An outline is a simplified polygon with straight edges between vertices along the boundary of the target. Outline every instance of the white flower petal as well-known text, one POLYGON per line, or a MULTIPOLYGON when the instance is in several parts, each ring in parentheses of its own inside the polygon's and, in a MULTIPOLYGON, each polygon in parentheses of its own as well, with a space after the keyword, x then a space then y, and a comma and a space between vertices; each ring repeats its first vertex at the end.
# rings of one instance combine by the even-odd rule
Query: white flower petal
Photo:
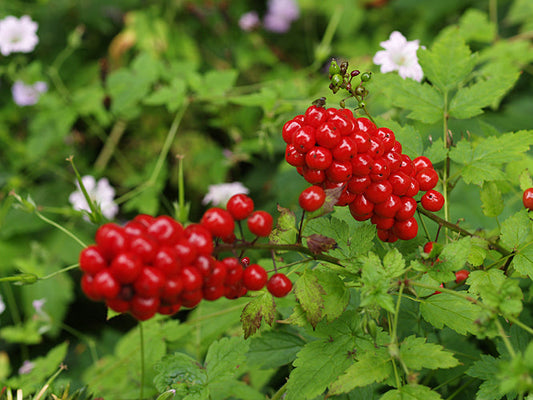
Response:
POLYGON ((386 73, 394 71, 398 71, 399 75, 404 79, 411 78, 420 82, 423 77, 423 72, 421 67, 418 62, 417 51, 420 47, 418 40, 408 41, 399 31, 395 31, 390 34, 389 40, 379 43, 386 50, 381 50, 376 53, 373 59, 374 64, 379 65, 381 73, 386 73))

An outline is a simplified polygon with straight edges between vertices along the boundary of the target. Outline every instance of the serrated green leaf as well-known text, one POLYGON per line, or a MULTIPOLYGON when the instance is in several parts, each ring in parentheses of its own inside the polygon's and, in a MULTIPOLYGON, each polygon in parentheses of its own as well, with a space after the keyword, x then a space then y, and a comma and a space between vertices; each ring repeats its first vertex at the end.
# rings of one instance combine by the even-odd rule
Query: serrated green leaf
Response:
POLYGON ((324 306, 324 301, 322 296, 326 293, 320 284, 316 275, 310 270, 306 270, 298 279, 295 283, 294 293, 296 297, 306 314, 307 319, 314 329, 318 323, 322 318, 323 314, 322 313, 324 306))
POLYGON ((481 238, 476 237, 472 237, 471 242, 472 245, 468 257, 468 263, 474 266, 478 266, 482 265, 487 255, 488 251, 488 242, 481 238))
POLYGON ((533 247, 531 244, 527 244, 520 248, 513 259, 512 265, 516 271, 525 276, 527 275, 530 279, 533 279, 533 247))
POLYGON ((249 343, 240 337, 234 337, 230 338, 223 338, 212 343, 209 347, 205 360, 204 365, 207 372, 208 380, 208 385, 212 383, 226 380, 240 374, 239 369, 245 360, 245 354, 248 349, 249 343))
POLYGON ((278 368, 294 361, 296 355, 306 343, 300 336, 290 331, 278 330, 263 332, 260 336, 252 337, 247 355, 247 361, 249 365, 258 366, 263 369, 278 368))
POLYGON ((459 119, 466 119, 483 113, 483 108, 488 107, 503 97, 514 85, 520 75, 518 71, 510 73, 501 73, 479 81, 469 86, 459 89, 450 102, 449 112, 451 117, 459 119))
MULTIPOLYGON (((479 310, 477 306, 462 298, 445 293, 440 293, 423 300, 420 309, 423 318, 437 328, 442 329, 445 325, 462 335, 469 333, 475 333, 477 329, 475 322, 479 314, 479 310)), ((459 293, 467 294, 466 292, 460 291, 459 293)))
POLYGON ((250 301, 244 308, 241 315, 241 321, 245 339, 252 335, 260 328, 262 320, 271 325, 274 321, 276 309, 272 295, 268 292, 264 291, 250 301))
POLYGON ((426 77, 438 88, 443 92, 447 92, 461 83, 470 73, 474 66, 475 58, 471 57, 471 52, 461 35, 459 30, 454 27, 449 27, 448 29, 444 29, 435 40, 433 44, 429 50, 420 49, 418 52, 419 61, 426 77))
POLYGON ((439 256, 439 261, 437 261, 429 272, 430 276, 438 281, 445 282, 450 281, 455 279, 453 272, 463 268, 467 262, 471 247, 471 237, 465 237, 453 242, 449 243, 443 246, 443 248, 439 256))
POLYGON ((500 192, 499 186, 495 181, 484 182, 480 195, 482 203, 482 209, 484 214, 488 217, 496 217, 501 214, 504 208, 504 204, 501 191, 500 192))
POLYGON ((417 337, 413 335, 404 339, 400 346, 400 357, 401 359, 409 369, 418 370, 425 368, 432 369, 447 368, 451 368, 459 365, 459 361, 454 357, 453 353, 444 350, 443 346, 433 343, 427 343, 425 338, 417 337))
POLYGON ((476 361, 466 372, 467 375, 473 377, 483 380, 483 383, 479 387, 476 398, 480 400, 500 400, 503 394, 501 393, 499 385, 498 375, 500 371, 500 360, 497 359, 489 355, 481 354, 480 356, 480 360, 476 361))
POLYGON ((375 382, 381 382, 388 378, 392 373, 392 366, 390 356, 385 348, 379 348, 365 353, 340 376, 336 381, 331 384, 328 393, 335 394, 347 393, 358 387, 363 387, 371 384, 375 382))
POLYGON ((348 305, 350 298, 350 293, 343 281, 336 272, 330 271, 326 267, 323 269, 315 269, 314 272, 325 293, 323 297, 324 305, 322 312, 328 321, 332 321, 340 316, 348 305))
POLYGON ((263 87, 257 92, 251 93, 246 95, 236 96, 232 96, 228 97, 228 101, 235 104, 249 107, 254 106, 261 106, 263 109, 268 110, 272 109, 278 98, 277 93, 271 88, 267 87, 263 87))
POLYGON ((207 372, 195 359, 183 353, 176 352, 165 356, 154 366, 157 373, 154 379, 154 384, 159 392, 165 391, 174 388, 179 399, 191 393, 191 391, 198 393, 199 388, 206 389, 207 381, 207 372))
POLYGON ((341 374, 349 367, 352 362, 348 352, 354 349, 354 338, 348 335, 332 337, 332 340, 326 338, 307 343, 298 354, 296 359, 293 364, 295 368, 291 371, 287 385, 286 400, 302 400, 313 399, 320 394, 341 374))
POLYGON ((196 82, 191 82, 193 85, 193 89, 207 99, 217 96, 221 96, 234 86, 238 75, 238 71, 233 69, 225 70, 218 70, 210 69, 201 79, 196 82))
POLYGON ((0 329, 0 337, 8 343, 16 343, 29 345, 41 343, 42 341, 42 335, 39 331, 40 323, 34 319, 30 319, 21 324, 15 325, 9 325, 4 327, 0 329))
POLYGON ((394 74, 386 74, 378 76, 381 82, 379 84, 385 94, 394 106, 411 111, 406 117, 425 123, 431 124, 443 119, 444 99, 441 93, 435 88, 425 83, 421 84, 411 79, 403 79, 399 76, 394 74))
POLYGON ((186 84, 184 80, 180 78, 173 78, 169 86, 164 86, 159 88, 144 99, 142 103, 149 105, 165 105, 170 112, 174 112, 184 103, 186 91, 186 84))
POLYGON ((510 249, 515 249, 517 248, 526 241, 531 231, 531 222, 528 216, 527 210, 522 210, 507 218, 501 225, 501 238, 502 244, 510 249))
POLYGON ((406 385, 398 389, 391 390, 385 393, 379 400, 438 400, 443 398, 436 392, 432 391, 429 387, 420 385, 406 385))
POLYGON ((466 282, 469 286, 468 291, 473 294, 479 296, 483 298, 485 293, 501 286, 501 285, 506 278, 505 274, 502 270, 496 269, 491 269, 486 271, 480 270, 472 271, 469 275, 466 282))
POLYGON ((393 313, 395 312, 394 304, 391 296, 388 292, 390 286, 389 283, 390 278, 384 269, 380 259, 376 254, 371 252, 366 256, 361 258, 362 269, 361 280, 363 284, 361 291, 361 306, 379 306, 393 313))
POLYGON ((405 260, 400 252, 396 247, 385 254, 383 261, 383 268, 386 275, 390 278, 395 278, 403 274, 405 270, 406 266, 405 260))
POLYGON ((298 231, 296 227, 296 217, 293 211, 287 208, 282 207, 278 205, 278 210, 280 213, 275 227, 269 237, 270 242, 280 244, 285 244, 294 243, 297 235, 298 231))
POLYGON ((493 41, 496 33, 496 27, 494 23, 490 21, 488 15, 483 11, 476 9, 468 9, 461 17, 459 24, 459 28, 460 34, 467 42, 471 41, 489 43, 493 41))
POLYGON ((448 152, 447 148, 443 144, 443 138, 439 138, 431 143, 431 146, 424 151, 424 156, 428 157, 432 162, 434 164, 444 161, 448 152))
POLYGON ((523 192, 524 191, 529 188, 533 187, 533 180, 531 176, 530 172, 527 168, 520 174, 519 181, 520 188, 523 192))

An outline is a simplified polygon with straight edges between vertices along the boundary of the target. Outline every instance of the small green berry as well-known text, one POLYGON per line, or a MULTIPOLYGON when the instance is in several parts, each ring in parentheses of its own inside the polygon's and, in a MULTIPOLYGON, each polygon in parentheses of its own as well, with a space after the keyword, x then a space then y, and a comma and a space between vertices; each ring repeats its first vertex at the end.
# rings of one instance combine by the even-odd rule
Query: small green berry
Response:
POLYGON ((329 69, 329 75, 331 75, 332 76, 340 73, 340 68, 335 59, 332 59, 329 69))
POLYGON ((338 87, 342 85, 343 81, 343 77, 339 74, 336 74, 331 77, 331 82, 334 86, 338 87))
POLYGON ((361 76, 361 81, 364 82, 368 82, 371 78, 371 72, 364 72, 361 76))

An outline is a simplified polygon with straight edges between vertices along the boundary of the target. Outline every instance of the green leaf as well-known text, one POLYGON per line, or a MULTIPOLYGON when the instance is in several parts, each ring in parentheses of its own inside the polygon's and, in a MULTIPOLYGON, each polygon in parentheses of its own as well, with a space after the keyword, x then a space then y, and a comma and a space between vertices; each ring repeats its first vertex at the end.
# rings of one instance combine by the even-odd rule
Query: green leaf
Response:
POLYGON ((16 343, 29 345, 33 344, 37 344, 42 342, 42 335, 43 334, 39 333, 40 323, 36 320, 30 319, 21 324, 15 325, 9 325, 4 327, 0 329, 0 337, 4 340, 9 343, 16 343))
POLYGON ((432 83, 444 93, 449 91, 461 83, 470 73, 474 66, 475 58, 471 57, 471 52, 461 35, 459 30, 454 27, 449 27, 448 29, 444 29, 435 40, 430 50, 419 49, 418 53, 419 61, 425 75, 432 83))
POLYGON ((420 385, 410 385, 412 384, 403 386, 399 389, 391 390, 385 393, 379 400, 438 400, 443 398, 436 392, 432 391, 429 387, 420 385))
POLYGON ((371 252, 365 257, 361 257, 362 271, 361 280, 363 284, 361 291, 361 307, 377 305, 393 313, 395 312, 394 304, 391 296, 388 292, 390 286, 389 282, 390 278, 384 269, 380 259, 376 254, 371 252))
POLYGON ((496 27, 494 23, 490 21, 488 15, 482 11, 477 9, 468 9, 461 17, 459 24, 459 31, 464 40, 468 42, 471 41, 489 43, 493 40, 496 34, 496 27))
POLYGON ((125 68, 121 68, 108 75, 107 82, 107 87, 112 100, 111 105, 111 111, 115 114, 125 119, 132 119, 138 116, 141 111, 139 104, 142 99, 147 95, 150 89, 151 82, 146 80, 141 79, 133 72, 125 68))
POLYGON ((363 387, 371 384, 375 382, 381 382, 388 378, 392 373, 392 366, 390 356, 385 348, 379 348, 372 351, 366 352, 340 376, 335 382, 330 385, 329 393, 334 394, 348 393, 357 387, 363 387))
POLYGON ((175 112, 184 102, 187 88, 184 80, 180 78, 173 78, 169 86, 163 86, 159 88, 144 99, 142 103, 149 105, 165 105, 170 112, 175 112))
POLYGON ((472 237, 471 240, 472 247, 471 245, 470 253, 468 256, 468 262, 473 266, 481 266, 486 258, 488 251, 488 242, 482 238, 476 237, 472 237))
POLYGON ((386 253, 383 259, 383 268, 385 275, 391 278, 395 278, 401 276, 405 272, 406 264, 401 253, 397 248, 393 248, 393 249, 386 253))
POLYGON ((434 268, 429 271, 429 275, 438 281, 445 282, 450 281, 455 279, 453 272, 463 268, 467 262, 471 247, 471 237, 465 237, 454 242, 446 244, 439 255, 439 261, 435 263, 434 268))
POLYGON ((457 92, 450 102, 449 112, 451 117, 459 119, 467 119, 483 113, 483 108, 490 106, 496 101, 497 103, 514 85, 521 74, 517 71, 512 71, 508 72, 504 70, 488 77, 484 77, 471 85, 460 89, 457 92))
POLYGON ((286 244, 295 243, 296 236, 298 232, 296 225, 296 217, 294 212, 287 208, 282 207, 278 205, 277 207, 280 214, 277 220, 277 223, 269 237, 270 242, 280 244, 286 244))
POLYGON ((204 364, 207 371, 208 380, 208 384, 219 382, 239 375, 239 369, 245 361, 245 354, 248 349, 248 342, 245 342, 243 338, 239 337, 234 337, 230 338, 223 338, 212 343, 208 350, 204 364))
POLYGON ((317 269, 313 270, 314 275, 316 276, 325 293, 323 300, 324 306, 322 312, 328 321, 332 321, 340 316, 348 305, 350 298, 350 292, 346 287, 343 280, 339 276, 337 272, 330 271, 325 267, 322 269, 317 269))
POLYGON ((290 331, 280 330, 272 331, 262 332, 261 335, 252 337, 247 355, 247 362, 253 366, 258 366, 263 369, 278 368, 294 361, 296 355, 306 343, 300 336, 290 331))
POLYGON ((397 122, 393 120, 387 120, 378 117, 375 122, 380 126, 387 127, 393 131, 396 139, 398 141, 402 144, 402 153, 408 155, 413 159, 423 153, 423 147, 422 138, 419 132, 411 125, 405 124, 407 125, 402 126, 397 122))
POLYGON ((316 275, 310 270, 306 270, 298 279, 295 283, 294 293, 302 308, 306 313, 307 319, 313 328, 314 329, 323 316, 322 311, 324 307, 324 301, 322 296, 326 293, 320 284, 316 275))
POLYGON ((275 314, 275 304, 272 296, 269 292, 264 291, 250 301, 244 308, 241 315, 241 321, 245 339, 254 334, 260 327, 263 319, 270 325, 274 322, 275 314))
POLYGON ((392 105, 410 111, 407 117, 424 123, 431 124, 443 119, 444 99, 441 93, 435 88, 425 83, 421 84, 411 79, 403 79, 399 76, 395 74, 383 74, 378 77, 380 81, 379 85, 385 96, 391 101, 392 105))
POLYGON ((498 290, 495 288, 499 288, 506 279, 505 273, 501 270, 492 268, 494 269, 486 270, 488 271, 480 270, 472 271, 469 275, 466 282, 469 286, 468 291, 474 295, 478 295, 482 298, 486 297, 486 294, 491 291, 498 290))
POLYGON ((488 217, 496 217, 501 214, 504 208, 504 204, 501 192, 497 183, 493 181, 485 182, 483 185, 480 196, 482 203, 482 209, 484 214, 488 217))
POLYGON ((426 338, 417 337, 413 335, 404 339, 400 346, 400 357, 409 369, 418 370, 425 368, 432 369, 447 368, 451 368, 459 365, 459 361, 454 356, 451 352, 444 350, 443 346, 433 343, 426 343, 426 338))
POLYGON ((238 75, 238 71, 233 69, 227 70, 217 70, 211 69, 201 79, 195 82, 190 82, 194 90, 198 92, 202 97, 206 99, 222 96, 230 89, 234 86, 238 75))
POLYGON ((267 87, 263 87, 257 92, 239 96, 232 96, 228 97, 228 101, 238 105, 251 107, 254 106, 259 106, 266 110, 271 110, 278 100, 278 96, 275 90, 271 88, 267 87))
POLYGON ((445 160, 448 152, 447 148, 443 144, 443 139, 439 137, 437 140, 433 140, 430 147, 424 151, 424 155, 430 159, 434 165, 445 160))
POLYGON ((171 389, 175 389, 177 397, 181 398, 192 393, 200 393, 206 390, 207 382, 207 371, 193 358, 183 353, 176 352, 163 357, 154 367, 157 373, 154 379, 154 384, 158 391, 161 392, 171 389))
POLYGON ((321 339, 306 344, 298 354, 296 359, 293 364, 295 368, 291 371, 287 385, 287 391, 286 400, 302 400, 313 399, 322 393, 328 386, 332 382, 349 367, 352 362, 347 353, 354 348, 354 341, 352 337, 347 335, 332 337, 332 339, 321 339))
POLYGON ((480 386, 475 397, 480 400, 500 400, 503 394, 500 390, 498 375, 500 371, 500 360, 497 359, 489 355, 481 354, 480 356, 480 360, 476 361, 466 372, 466 375, 484 380, 480 386))
MULTIPOLYGON (((446 293, 440 293, 423 300, 420 306, 420 310, 423 318, 437 328, 442 329, 445 325, 462 335, 469 333, 475 333, 477 329, 475 322, 479 314, 479 310, 477 306, 462 298, 446 293)), ((464 291, 457 292, 467 294, 464 291)))
POLYGON ((501 225, 501 238, 502 244, 510 249, 516 249, 527 240, 531 231, 531 222, 528 216, 527 210, 522 210, 507 218, 501 225))
POLYGON ((520 174, 519 181, 520 188, 523 192, 524 191, 529 188, 533 187, 533 180, 531 176, 530 172, 527 168, 520 174))

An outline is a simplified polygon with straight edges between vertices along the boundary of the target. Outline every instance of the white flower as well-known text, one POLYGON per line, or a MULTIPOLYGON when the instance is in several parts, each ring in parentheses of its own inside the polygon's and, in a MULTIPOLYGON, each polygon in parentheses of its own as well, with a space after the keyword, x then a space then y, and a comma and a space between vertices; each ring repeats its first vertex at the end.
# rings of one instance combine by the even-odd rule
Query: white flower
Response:
POLYGON ((389 40, 379 43, 385 50, 378 51, 373 58, 373 62, 377 65, 381 65, 380 71, 383 73, 397 71, 402 78, 411 78, 419 82, 423 79, 423 72, 421 67, 418 62, 417 51, 419 47, 419 40, 409 41, 397 30, 391 33, 389 40))
MULTIPOLYGON (((89 196, 100 208, 104 216, 108 219, 113 219, 119 210, 118 205, 113 201, 115 196, 115 191, 106 178, 101 178, 97 183, 94 177, 88 175, 83 177, 82 178, 82 182, 89 196)), ((84 210, 90 212, 91 210, 82 191, 81 190, 78 183, 76 182, 78 190, 70 194, 69 201, 75 210, 84 210)))
POLYGON ((26 106, 33 105, 37 103, 41 94, 46 92, 48 90, 48 86, 45 82, 39 81, 32 85, 27 85, 21 81, 16 81, 12 87, 12 93, 13 99, 16 104, 20 106, 26 106))
POLYGON ((13 52, 20 52, 27 53, 33 51, 39 40, 36 32, 38 28, 38 24, 32 20, 29 16, 25 15, 19 19, 13 16, 8 16, 0 21, 0 51, 2 55, 6 56, 13 52))
POLYGON ((248 194, 249 190, 240 182, 235 182, 231 183, 224 183, 212 185, 208 186, 208 192, 203 199, 201 203, 205 205, 211 203, 216 206, 224 206, 227 202, 233 195, 241 193, 244 194, 248 194))
POLYGON ((278 33, 283 33, 288 31, 292 22, 300 17, 300 11, 298 5, 294 0, 269 0, 268 5, 267 14, 265 15, 263 23, 265 28, 270 31, 278 33))
POLYGON ((247 31, 251 31, 260 25, 260 21, 257 12, 253 11, 251 11, 242 15, 239 20, 239 26, 242 30, 247 31))
POLYGON ((35 365, 34 363, 28 360, 25 360, 22 365, 18 370, 18 373, 21 375, 27 374, 31 372, 34 369, 35 365))
POLYGON ((0 314, 1 314, 5 311, 6 307, 5 302, 4 304, 3 299, 1 295, 0 296, 0 314))

